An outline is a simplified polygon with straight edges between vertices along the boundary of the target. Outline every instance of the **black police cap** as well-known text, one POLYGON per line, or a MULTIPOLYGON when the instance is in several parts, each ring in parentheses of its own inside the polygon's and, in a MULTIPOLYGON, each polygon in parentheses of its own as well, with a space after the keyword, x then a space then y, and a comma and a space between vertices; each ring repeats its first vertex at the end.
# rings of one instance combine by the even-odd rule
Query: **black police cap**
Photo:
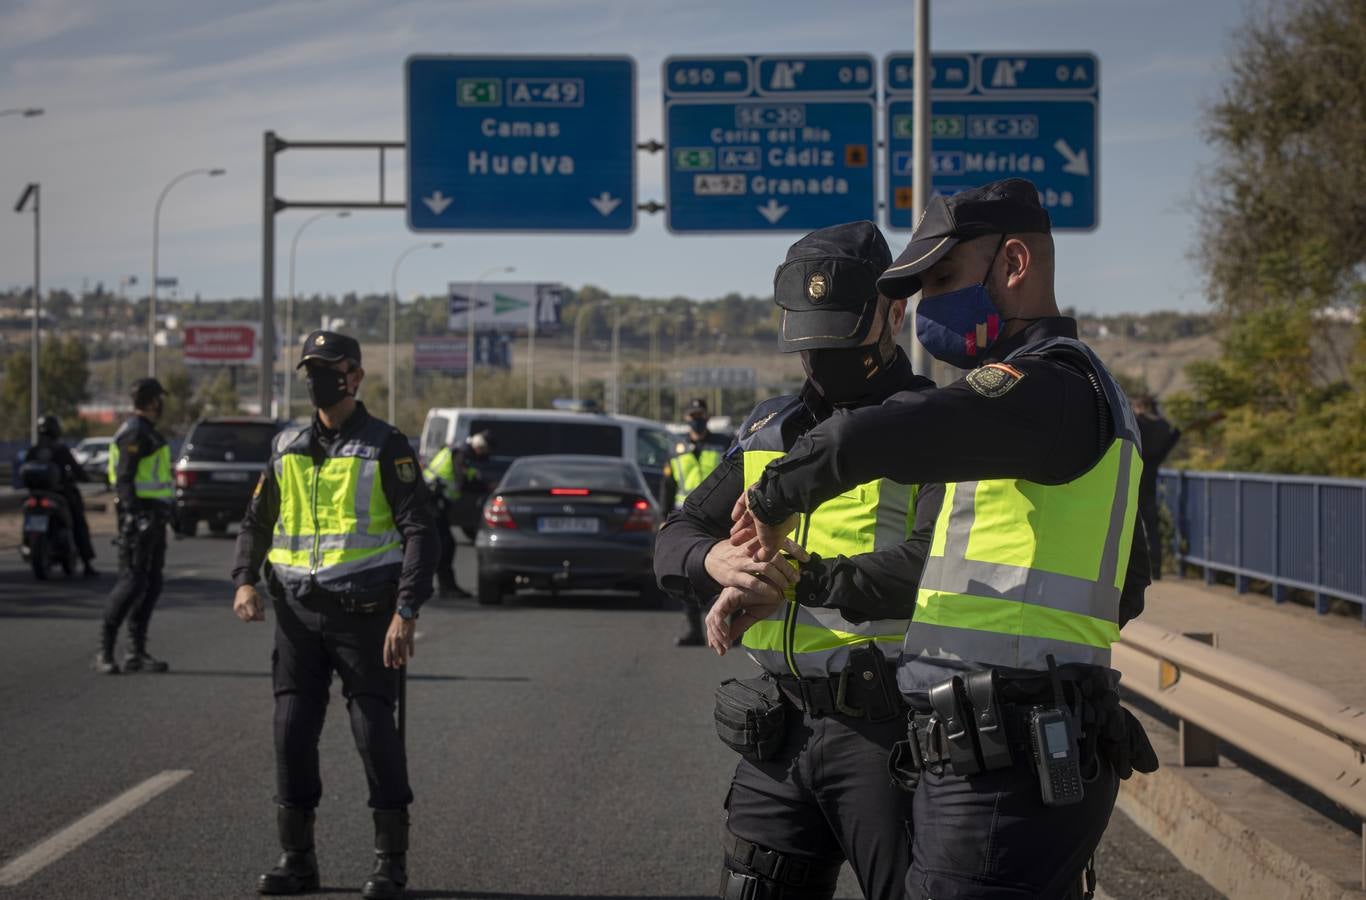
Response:
POLYGON ((931 199, 915 229, 910 243, 877 281, 878 289, 887 297, 904 298, 919 292, 921 285, 920 274, 935 264, 960 242, 989 234, 1051 233, 1051 220, 1041 205, 1036 187, 1025 179, 1014 178, 1002 180, 960 192, 949 197, 937 196, 931 199))
POLYGON ((877 278, 891 262, 891 253, 883 236, 873 222, 857 221, 828 227, 810 233, 792 245, 783 264, 778 267, 774 281, 775 301, 782 310, 781 347, 784 352, 857 346, 867 337, 875 318, 878 297, 877 278))
POLYGON ((361 348, 359 342, 353 338, 336 332, 321 330, 315 330, 306 337, 302 345, 300 362, 296 368, 302 367, 309 362, 316 361, 332 363, 348 359, 360 366, 361 360, 361 348))
POLYGON ((136 380, 131 387, 130 395, 135 408, 142 408, 157 398, 168 393, 157 379, 148 377, 136 380))
POLYGON ((692 399, 685 409, 685 415, 689 415, 696 412, 707 413, 707 403, 705 398, 698 397, 692 399))

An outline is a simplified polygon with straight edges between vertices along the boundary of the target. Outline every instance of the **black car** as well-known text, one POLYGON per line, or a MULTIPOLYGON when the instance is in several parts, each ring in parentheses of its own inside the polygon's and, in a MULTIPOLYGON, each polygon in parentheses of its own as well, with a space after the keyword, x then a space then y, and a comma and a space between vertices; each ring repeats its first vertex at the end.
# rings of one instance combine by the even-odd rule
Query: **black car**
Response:
POLYGON ((212 534, 223 534, 231 522, 241 522, 260 474, 270 459, 273 437, 280 431, 281 424, 269 418, 247 417, 216 417, 202 419, 194 425, 186 437, 174 467, 175 499, 180 534, 193 537, 199 521, 206 521, 212 534))
POLYGON ((479 570, 477 597, 479 604, 500 604, 504 595, 520 587, 548 589, 554 592, 569 589, 596 588, 636 590, 649 599, 657 596, 651 558, 661 514, 637 465, 627 459, 584 455, 547 455, 521 458, 513 462, 485 504, 482 522, 475 541, 479 570))

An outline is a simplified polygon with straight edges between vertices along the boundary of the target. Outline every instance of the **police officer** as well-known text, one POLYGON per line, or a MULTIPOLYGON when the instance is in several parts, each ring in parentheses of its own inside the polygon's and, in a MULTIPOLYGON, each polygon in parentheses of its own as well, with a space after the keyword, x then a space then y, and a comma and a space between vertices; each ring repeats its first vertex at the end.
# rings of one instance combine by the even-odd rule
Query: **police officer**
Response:
MULTIPOLYGON (((704 398, 693 398, 685 411, 688 432, 686 438, 675 445, 674 453, 665 469, 665 494, 668 510, 681 507, 687 498, 717 467, 730 444, 729 438, 709 432, 707 403, 704 398)), ((696 604, 684 603, 685 630, 676 640, 676 646, 701 646, 705 644, 700 609, 696 604)))
MULTIPOLYGON (((729 541, 732 507, 767 462, 780 457, 807 432, 839 411, 875 405, 900 392, 925 390, 933 384, 915 374, 895 338, 905 319, 906 302, 878 296, 875 281, 892 259, 885 241, 873 222, 855 222, 818 230, 793 244, 775 278, 775 300, 783 310, 781 347, 800 354, 808 376, 799 393, 760 402, 741 431, 738 444, 667 521, 657 540, 655 563, 662 587, 694 602, 735 596, 757 625, 744 633, 744 647, 787 699, 785 734, 769 759, 739 761, 728 796, 722 898, 830 898, 842 863, 848 859, 867 898, 898 897, 910 857, 911 797, 889 789, 887 762, 890 749, 905 733, 904 709, 895 688, 893 666, 910 614, 942 486, 923 489, 876 477, 804 518, 795 555, 801 571, 782 559, 758 565, 729 541)), ((719 653, 731 646, 729 632, 712 642, 719 653)))
MULTIPOLYGON (((921 291, 915 326, 921 342, 937 359, 972 371, 943 389, 899 395, 888 403, 834 416, 809 432, 781 459, 770 464, 737 510, 736 542, 753 541, 760 559, 785 546, 799 514, 875 477, 948 483, 898 669, 899 688, 914 708, 915 838, 905 895, 912 899, 1074 897, 1113 808, 1119 779, 1157 766, 1140 726, 1119 708, 1109 651, 1121 625, 1141 612, 1148 575, 1144 539, 1134 520, 1141 465, 1135 421, 1124 392, 1055 304, 1051 224, 1032 183, 1012 178, 931 201, 908 246, 877 283, 882 294, 902 298, 921 291), (1035 768, 1027 736, 1036 719, 1053 708, 1070 720, 1057 743, 1064 758, 1078 760, 1085 796, 1071 805, 1045 804, 1041 783, 1051 772, 1035 768), (956 706, 966 730, 941 713, 956 706), (973 711, 990 721, 979 730, 973 711), (980 689, 961 699, 967 683, 980 689)), ((723 598, 718 617, 744 608, 723 598)))
POLYGON ((467 598, 472 595, 457 584, 455 573, 456 543, 451 519, 455 506, 465 497, 469 497, 472 502, 488 490, 475 464, 487 460, 491 452, 491 437, 487 430, 470 436, 457 448, 443 447, 423 471, 423 478, 432 494, 440 552, 436 570, 438 586, 443 596, 455 598, 467 598))
POLYGON ((313 837, 314 812, 322 794, 317 752, 333 669, 340 676, 356 743, 366 771, 375 828, 375 869, 361 892, 367 898, 404 897, 411 794, 404 747, 393 717, 402 668, 412 654, 417 610, 430 595, 436 546, 430 503, 410 445, 399 431, 371 415, 355 397, 364 377, 358 341, 331 331, 314 331, 304 342, 301 361, 311 402, 318 410, 311 424, 285 429, 275 440, 272 457, 249 506, 236 547, 234 613, 245 622, 265 620, 264 604, 255 587, 263 563, 276 621, 273 660, 278 832, 284 852, 277 866, 259 878, 260 894, 290 894, 317 889, 319 880, 313 837))
POLYGON ((116 492, 119 541, 119 577, 107 601, 95 669, 108 675, 120 672, 113 656, 115 638, 122 623, 127 619, 130 648, 123 661, 123 672, 166 672, 168 664, 150 655, 146 648, 148 624, 161 592, 166 548, 166 526, 172 519, 173 485, 169 444, 154 426, 164 410, 165 389, 155 378, 136 380, 130 393, 135 414, 120 427, 111 444, 108 466, 109 478, 116 492))
POLYGON ((66 444, 61 441, 62 430, 60 420, 53 415, 44 415, 37 422, 38 442, 25 459, 50 463, 55 465, 60 478, 59 493, 66 502, 71 520, 73 536, 77 550, 84 564, 83 574, 86 579, 98 578, 98 573, 93 566, 95 555, 80 489, 79 482, 92 480, 66 444))

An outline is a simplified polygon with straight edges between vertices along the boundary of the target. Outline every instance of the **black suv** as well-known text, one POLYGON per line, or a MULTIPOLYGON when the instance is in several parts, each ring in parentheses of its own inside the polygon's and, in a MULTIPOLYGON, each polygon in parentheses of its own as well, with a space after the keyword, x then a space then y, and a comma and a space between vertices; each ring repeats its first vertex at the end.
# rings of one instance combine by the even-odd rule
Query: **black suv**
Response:
POLYGON ((181 535, 193 536, 200 520, 206 521, 212 534, 224 534, 230 522, 241 522, 260 474, 270 459, 273 439, 282 426, 269 418, 247 417, 211 417, 198 421, 188 433, 174 467, 175 499, 181 535))

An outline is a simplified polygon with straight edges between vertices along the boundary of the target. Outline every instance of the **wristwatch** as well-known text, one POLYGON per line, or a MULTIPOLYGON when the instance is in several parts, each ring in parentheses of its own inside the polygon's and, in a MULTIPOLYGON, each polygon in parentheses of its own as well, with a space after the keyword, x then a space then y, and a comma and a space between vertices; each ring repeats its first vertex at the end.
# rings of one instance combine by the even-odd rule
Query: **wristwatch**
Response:
POLYGON ((406 621, 416 620, 418 617, 418 611, 414 608, 408 605, 398 606, 397 613, 400 618, 406 621))

